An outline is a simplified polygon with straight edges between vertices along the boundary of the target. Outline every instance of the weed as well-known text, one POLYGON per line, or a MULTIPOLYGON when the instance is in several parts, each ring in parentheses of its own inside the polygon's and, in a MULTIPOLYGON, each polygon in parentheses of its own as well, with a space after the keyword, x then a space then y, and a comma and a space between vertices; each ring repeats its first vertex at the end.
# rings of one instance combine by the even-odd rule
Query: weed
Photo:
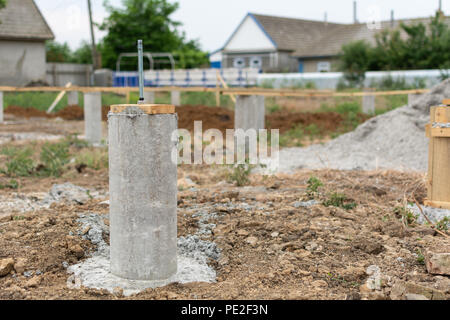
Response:
POLYGON ((229 175, 229 181, 234 182, 236 182, 237 187, 238 186, 242 186, 247 185, 250 181, 249 176, 254 166, 247 163, 243 164, 238 164, 233 166, 233 170, 232 171, 229 175))
POLYGON ((1 149, 1 153, 8 157, 6 164, 6 168, 1 170, 5 175, 12 177, 17 176, 22 177, 29 176, 32 174, 34 167, 34 163, 32 159, 33 151, 29 148, 22 148, 9 147, 1 149))
POLYGON ((12 179, 6 184, 0 184, 0 189, 7 189, 5 188, 12 189, 18 189, 19 185, 19 182, 18 184, 17 180, 12 179))
POLYGON ((300 124, 286 132, 279 137, 279 145, 282 147, 290 146, 294 146, 301 147, 302 143, 301 142, 304 137, 305 134, 303 126, 300 124))
POLYGON ((67 136, 64 140, 64 144, 65 142, 69 147, 72 146, 73 146, 80 149, 83 148, 84 148, 89 146, 89 143, 87 141, 79 139, 77 133, 67 136))
POLYGON ((441 231, 447 231, 450 224, 450 221, 449 217, 444 217, 444 218, 437 222, 436 224, 436 228, 441 231))
POLYGON ((351 202, 351 199, 348 199, 346 195, 335 192, 331 194, 327 200, 323 201, 323 205, 327 207, 331 206, 343 208, 343 209, 348 210, 354 209, 357 205, 355 202, 351 202))
POLYGON ((108 154, 105 150, 101 150, 93 149, 95 150, 87 149, 89 150, 85 150, 80 153, 76 155, 75 162, 76 165, 85 165, 90 168, 96 170, 98 170, 102 168, 108 168, 109 163, 108 162, 108 154))
POLYGON ((41 166, 39 171, 40 175, 47 176, 52 176, 57 177, 61 176, 64 167, 69 161, 69 153, 68 144, 65 142, 61 142, 59 143, 51 144, 47 143, 43 146, 40 155, 41 166))
POLYGON ((317 178, 313 176, 311 176, 307 182, 307 187, 306 192, 307 196, 311 199, 313 199, 316 194, 317 194, 319 187, 323 186, 323 183, 317 178))
POLYGON ((394 213, 397 217, 399 217, 405 221, 406 225, 410 225, 415 223, 417 219, 418 216, 413 213, 410 209, 404 207, 398 206, 393 209, 394 213))
POLYGON ((416 251, 417 257, 416 261, 420 264, 423 265, 425 265, 425 258, 423 254, 420 249, 417 249, 416 251))

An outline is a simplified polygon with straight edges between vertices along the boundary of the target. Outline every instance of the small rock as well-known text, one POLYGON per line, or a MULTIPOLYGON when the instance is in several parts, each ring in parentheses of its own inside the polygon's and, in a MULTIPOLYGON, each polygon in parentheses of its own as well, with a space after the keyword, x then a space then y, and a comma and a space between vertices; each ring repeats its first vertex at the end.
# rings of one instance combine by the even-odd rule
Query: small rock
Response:
POLYGON ((82 258, 84 255, 84 251, 82 247, 80 245, 76 244, 69 247, 69 250, 78 258, 82 258))
POLYGON ((345 300, 361 300, 361 296, 360 293, 356 292, 352 292, 352 293, 347 294, 345 298, 345 300))
POLYGON ((23 274, 25 272, 27 263, 27 259, 23 258, 18 258, 15 263, 14 266, 15 271, 19 274, 23 274))
POLYGON ((417 294, 408 293, 405 295, 405 299, 408 300, 429 300, 428 298, 423 295, 417 294))
POLYGON ((425 259, 427 271, 431 274, 442 275, 450 275, 450 253, 434 253, 430 251, 428 251, 425 255, 425 259))
POLYGON ((0 277, 2 277, 8 275, 14 268, 14 259, 10 258, 5 258, 7 259, 1 259, 0 262, 0 277))
POLYGON ((33 271, 26 271, 22 274, 24 274, 24 276, 28 278, 32 276, 33 275, 33 271))
POLYGON ((37 287, 40 283, 41 282, 41 278, 37 276, 36 276, 32 278, 27 281, 26 280, 25 287, 33 288, 37 287))
POLYGON ((248 237, 245 241, 249 244, 253 246, 257 244, 258 240, 258 238, 251 236, 252 237, 248 237))
POLYGON ((248 236, 249 234, 249 232, 243 229, 239 229, 237 232, 237 235, 242 236, 248 236))
POLYGON ((178 295, 172 292, 168 292, 167 294, 167 298, 171 300, 175 299, 179 296, 178 295))
POLYGON ((307 244, 306 243, 305 249, 309 251, 314 251, 319 249, 319 245, 316 242, 312 241, 307 244))
POLYGON ((279 233, 280 232, 272 232, 271 235, 271 237, 275 238, 278 237, 279 233))
POLYGON ((84 235, 85 235, 90 231, 91 227, 90 226, 86 226, 88 227, 84 228, 81 234, 84 235))
POLYGON ((63 260, 62 265, 66 270, 69 266, 68 262, 64 261, 63 260))
POLYGON ((113 290, 113 295, 115 295, 117 297, 123 297, 123 288, 119 287, 115 287, 113 290))

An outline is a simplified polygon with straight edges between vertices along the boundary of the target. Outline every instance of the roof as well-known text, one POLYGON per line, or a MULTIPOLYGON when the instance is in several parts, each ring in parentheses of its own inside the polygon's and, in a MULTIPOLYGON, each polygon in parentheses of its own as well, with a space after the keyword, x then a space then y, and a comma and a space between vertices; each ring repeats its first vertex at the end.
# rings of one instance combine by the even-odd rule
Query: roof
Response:
MULTIPOLYGON (((318 57, 335 56, 339 54, 343 45, 350 42, 360 40, 365 40, 373 44, 375 43, 376 34, 384 30, 398 27, 402 21, 404 24, 428 23, 432 18, 423 18, 396 20, 393 27, 390 21, 384 21, 380 22, 381 29, 369 28, 366 23, 350 24, 345 24, 290 18, 264 15, 249 13, 248 15, 254 18, 263 30, 274 43, 279 50, 286 51, 292 51, 294 56, 299 57, 318 57)), ((446 21, 450 26, 450 17, 446 17, 446 21)))
POLYGON ((54 34, 45 20, 45 19, 33 0, 6 0, 6 7, 0 10, 0 39, 41 40, 47 40, 54 39, 54 34))

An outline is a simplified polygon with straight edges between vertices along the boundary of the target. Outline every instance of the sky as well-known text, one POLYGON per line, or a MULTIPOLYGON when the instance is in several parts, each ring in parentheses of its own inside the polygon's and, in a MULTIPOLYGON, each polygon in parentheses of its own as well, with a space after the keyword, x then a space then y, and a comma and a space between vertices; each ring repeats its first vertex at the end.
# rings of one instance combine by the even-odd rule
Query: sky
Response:
MULTIPOLYGON (((178 0, 179 8, 172 18, 183 23, 182 28, 186 33, 188 39, 198 39, 203 50, 211 52, 221 48, 248 12, 297 18, 323 21, 326 11, 328 22, 353 23, 353 0, 212 0, 178 0)), ((58 42, 67 42, 72 49, 76 49, 83 40, 90 41, 87 0, 35 0, 53 31, 58 42)), ((358 0, 358 21, 365 22, 372 20, 389 20, 392 9, 396 19, 407 18, 426 17, 433 16, 439 5, 439 0, 358 0)), ((92 0, 94 22, 101 23, 108 14, 103 6, 104 0, 92 0)), ((446 15, 450 15, 450 0, 442 0, 442 9, 446 15)), ((96 28, 95 32, 96 40, 101 39, 105 34, 96 28)), ((114 6, 121 6, 122 0, 108 0, 114 6)), ((170 3, 177 0, 169 0, 170 3)))

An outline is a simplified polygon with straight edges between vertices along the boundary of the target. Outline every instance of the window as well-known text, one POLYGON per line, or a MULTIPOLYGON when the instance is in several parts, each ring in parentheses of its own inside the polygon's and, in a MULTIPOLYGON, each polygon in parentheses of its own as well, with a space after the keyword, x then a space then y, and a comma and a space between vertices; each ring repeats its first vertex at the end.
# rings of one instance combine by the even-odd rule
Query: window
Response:
POLYGON ((262 58, 258 56, 255 56, 250 58, 250 68, 262 69, 262 58))
POLYGON ((327 61, 317 62, 317 72, 329 72, 331 70, 331 66, 330 62, 327 61))
POLYGON ((243 58, 234 58, 233 62, 233 66, 236 68, 244 68, 245 66, 245 59, 243 58))

